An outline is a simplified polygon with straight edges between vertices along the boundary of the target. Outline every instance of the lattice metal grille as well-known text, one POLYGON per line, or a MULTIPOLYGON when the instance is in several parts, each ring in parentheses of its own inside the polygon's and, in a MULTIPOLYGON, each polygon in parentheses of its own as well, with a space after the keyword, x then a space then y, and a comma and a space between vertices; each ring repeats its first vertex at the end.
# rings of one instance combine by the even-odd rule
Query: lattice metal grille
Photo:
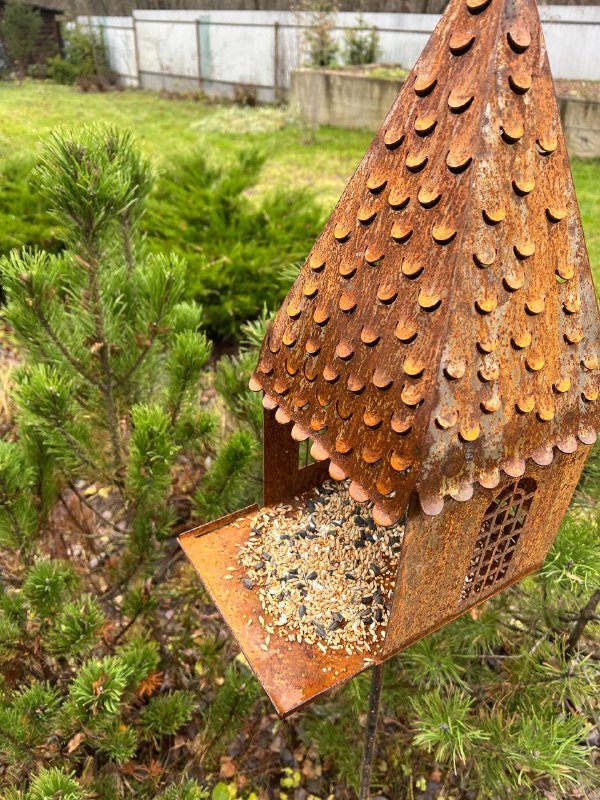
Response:
POLYGON ((511 563, 537 487, 536 482, 530 478, 524 478, 507 487, 495 498, 486 511, 480 531, 480 535, 473 550, 468 571, 465 577, 461 595, 461 603, 485 592, 505 578, 511 563))

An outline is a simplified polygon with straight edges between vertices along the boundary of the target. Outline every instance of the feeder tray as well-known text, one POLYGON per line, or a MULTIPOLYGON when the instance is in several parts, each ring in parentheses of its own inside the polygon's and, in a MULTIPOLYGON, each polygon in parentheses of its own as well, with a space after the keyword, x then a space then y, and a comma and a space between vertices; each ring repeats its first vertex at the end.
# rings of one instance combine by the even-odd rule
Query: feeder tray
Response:
POLYGON ((179 540, 184 551, 196 569, 218 610, 236 638, 250 666, 265 690, 279 715, 284 718, 332 688, 345 682, 379 661, 374 653, 370 658, 364 653, 348 654, 344 651, 329 650, 326 654, 313 645, 287 641, 274 634, 267 652, 263 651, 265 631, 258 622, 258 615, 263 616, 267 622, 273 622, 262 609, 255 589, 249 590, 241 584, 244 569, 237 562, 238 547, 248 540, 251 530, 251 520, 258 512, 258 506, 252 506, 217 521, 185 533, 179 540), (237 572, 227 571, 233 564, 238 566, 237 572), (224 580, 224 576, 232 576, 232 580, 224 580))
MULTIPOLYGON (((381 662, 539 568, 552 544, 600 425, 600 318, 544 41, 535 0, 452 0, 308 257, 266 335, 250 388, 263 392, 265 506, 288 502, 331 478, 349 480, 351 497, 369 503, 375 523, 387 526, 404 517, 405 529, 385 639, 373 659, 381 662)), ((236 545, 249 535, 247 516, 232 526, 231 519, 183 536, 182 544, 282 716, 365 668, 364 656, 342 656, 303 644, 265 653, 248 618, 261 612, 256 595, 223 579, 236 560, 236 545)))

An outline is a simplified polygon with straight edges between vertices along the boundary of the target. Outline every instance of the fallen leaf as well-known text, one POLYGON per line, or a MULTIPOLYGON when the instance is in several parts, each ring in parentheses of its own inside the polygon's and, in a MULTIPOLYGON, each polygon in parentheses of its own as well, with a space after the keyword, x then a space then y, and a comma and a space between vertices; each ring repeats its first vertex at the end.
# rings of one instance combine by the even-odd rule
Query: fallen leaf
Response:
POLYGON ((85 738, 85 734, 82 730, 73 736, 69 741, 67 747, 67 753, 71 753, 74 752, 85 738))

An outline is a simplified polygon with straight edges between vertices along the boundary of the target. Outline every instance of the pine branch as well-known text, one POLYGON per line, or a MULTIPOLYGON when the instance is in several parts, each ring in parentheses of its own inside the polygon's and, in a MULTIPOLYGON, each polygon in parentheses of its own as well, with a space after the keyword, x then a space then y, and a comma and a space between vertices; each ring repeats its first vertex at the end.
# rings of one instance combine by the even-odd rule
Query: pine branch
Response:
POLYGON ((69 487, 81 503, 94 513, 102 522, 112 528, 123 537, 123 530, 116 525, 116 524, 106 517, 91 504, 84 495, 82 495, 73 483, 69 479, 67 483, 69 487))
POLYGON ((578 619, 571 632, 567 642, 566 654, 571 657, 573 656, 578 643, 581 638, 588 623, 594 618, 596 609, 600 603, 600 587, 592 595, 586 605, 581 608, 578 619))

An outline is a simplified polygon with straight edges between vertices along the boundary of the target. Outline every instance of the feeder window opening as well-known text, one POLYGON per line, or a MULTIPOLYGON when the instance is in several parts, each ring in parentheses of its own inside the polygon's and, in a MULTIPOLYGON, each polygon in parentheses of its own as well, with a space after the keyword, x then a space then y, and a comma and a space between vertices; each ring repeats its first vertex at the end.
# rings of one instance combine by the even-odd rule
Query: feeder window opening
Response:
POLYGON ((505 578, 516 551, 517 545, 531 506, 537 485, 532 478, 524 478, 503 489, 487 508, 478 537, 471 556, 469 568, 464 580, 460 599, 461 603, 471 600, 505 578))
POLYGON ((307 439, 299 443, 298 456, 298 469, 302 469, 307 467, 314 463, 314 459, 312 456, 310 451, 314 441, 310 438, 307 439))

